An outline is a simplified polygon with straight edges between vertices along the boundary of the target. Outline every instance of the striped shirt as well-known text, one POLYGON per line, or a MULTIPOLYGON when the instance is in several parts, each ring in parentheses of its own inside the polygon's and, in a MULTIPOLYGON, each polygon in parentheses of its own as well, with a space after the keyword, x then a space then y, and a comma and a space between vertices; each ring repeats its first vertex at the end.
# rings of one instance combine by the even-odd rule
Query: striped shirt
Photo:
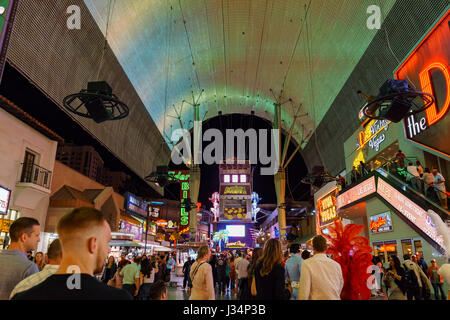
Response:
POLYGON ((9 298, 12 299, 15 294, 25 291, 39 284, 45 280, 50 276, 56 273, 59 268, 59 265, 53 265, 47 264, 43 269, 43 270, 28 277, 18 283, 15 287, 11 293, 9 298))

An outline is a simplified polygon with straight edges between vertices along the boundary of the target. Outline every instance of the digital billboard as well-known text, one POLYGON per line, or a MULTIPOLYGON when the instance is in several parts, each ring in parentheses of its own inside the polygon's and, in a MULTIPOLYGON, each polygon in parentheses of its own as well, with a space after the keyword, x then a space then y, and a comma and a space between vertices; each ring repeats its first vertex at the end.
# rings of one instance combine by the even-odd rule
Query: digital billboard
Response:
POLYGON ((246 235, 245 229, 245 225, 228 225, 227 224, 226 229, 229 233, 228 236, 231 237, 245 237, 246 235))
POLYGON ((428 216, 426 211, 394 188, 382 179, 378 178, 378 184, 377 193, 383 198, 404 216, 426 234, 436 243, 442 248, 444 248, 443 240, 442 236, 439 235, 436 227, 428 216))
POLYGON ((390 211, 382 213, 372 216, 370 216, 369 220, 371 233, 375 234, 378 233, 386 232, 391 231, 393 230, 392 221, 390 211))
POLYGON ((337 208, 339 209, 362 198, 375 192, 376 191, 375 178, 373 175, 372 177, 359 184, 347 191, 343 193, 338 195, 337 200, 337 208))

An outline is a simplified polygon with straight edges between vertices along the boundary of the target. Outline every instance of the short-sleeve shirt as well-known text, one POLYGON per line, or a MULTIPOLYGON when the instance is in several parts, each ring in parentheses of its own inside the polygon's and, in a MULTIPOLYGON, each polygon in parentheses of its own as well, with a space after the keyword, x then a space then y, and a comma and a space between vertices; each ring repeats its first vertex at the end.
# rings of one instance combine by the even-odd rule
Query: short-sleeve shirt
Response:
POLYGON ((127 291, 109 286, 88 274, 54 274, 38 285, 26 291, 18 293, 11 300, 133 300, 132 296, 127 291), (79 284, 77 284, 77 280, 75 280, 74 276, 79 276, 79 284))
POLYGON ((35 263, 31 261, 27 258, 26 254, 19 250, 2 250, 0 253, 0 300, 8 300, 12 291, 17 284, 24 279, 34 274, 39 272, 39 270, 35 263))
POLYGON ((434 185, 435 189, 441 191, 445 192, 446 191, 445 184, 445 180, 443 176, 439 173, 437 173, 434 177, 433 181, 436 182, 440 182, 442 181, 443 183, 436 184, 434 185))
POLYGON ((140 270, 139 266, 135 263, 132 263, 125 266, 120 273, 121 276, 123 276, 123 284, 135 284, 135 279, 140 279, 140 270))

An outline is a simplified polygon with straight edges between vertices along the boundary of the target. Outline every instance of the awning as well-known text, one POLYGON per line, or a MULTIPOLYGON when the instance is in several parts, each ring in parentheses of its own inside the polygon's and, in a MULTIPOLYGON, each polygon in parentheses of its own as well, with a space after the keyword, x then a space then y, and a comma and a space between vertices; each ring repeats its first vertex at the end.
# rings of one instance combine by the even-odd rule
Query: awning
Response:
POLYGON ((127 240, 111 240, 109 243, 110 246, 130 247, 139 247, 139 248, 143 247, 142 245, 136 242, 127 240))
POLYGON ((153 249, 155 251, 170 252, 174 250, 171 249, 166 247, 160 246, 154 246, 153 249))

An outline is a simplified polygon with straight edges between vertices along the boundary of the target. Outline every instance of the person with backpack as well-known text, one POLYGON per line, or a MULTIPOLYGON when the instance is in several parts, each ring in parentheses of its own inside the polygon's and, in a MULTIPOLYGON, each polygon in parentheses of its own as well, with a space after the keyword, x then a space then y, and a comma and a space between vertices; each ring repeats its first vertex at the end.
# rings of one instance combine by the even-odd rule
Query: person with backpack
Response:
POLYGON ((407 300, 413 300, 413 298, 416 300, 422 300, 422 293, 423 287, 422 278, 426 276, 421 269, 416 263, 411 260, 410 254, 406 254, 403 256, 404 260, 403 266, 405 269, 405 289, 407 296, 407 300))
POLYGON ((388 300, 406 300, 405 291, 404 285, 405 271, 401 266, 399 258, 395 255, 391 255, 389 261, 390 266, 387 270, 385 276, 384 282, 385 282, 387 288, 387 292, 388 300))

